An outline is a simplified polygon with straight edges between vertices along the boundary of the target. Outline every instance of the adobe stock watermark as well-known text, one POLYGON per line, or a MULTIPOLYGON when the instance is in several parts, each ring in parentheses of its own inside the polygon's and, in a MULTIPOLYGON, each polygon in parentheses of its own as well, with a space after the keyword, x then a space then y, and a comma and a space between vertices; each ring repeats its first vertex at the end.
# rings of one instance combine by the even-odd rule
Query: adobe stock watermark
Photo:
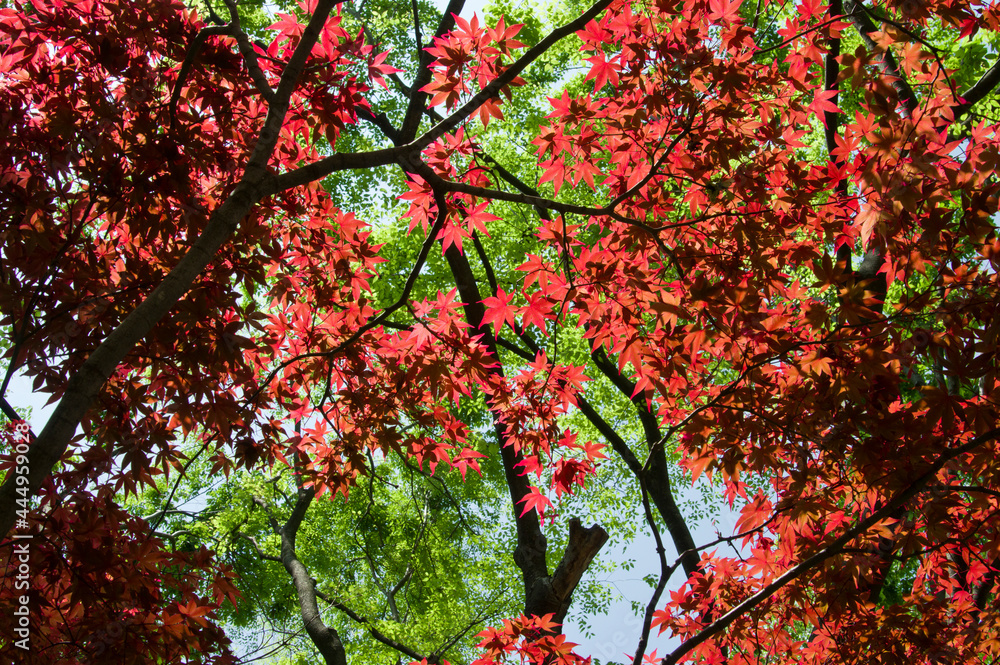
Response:
MULTIPOLYGON (((71 169, 83 156, 83 151, 93 151, 100 147, 104 142, 108 134, 119 128, 118 118, 101 117, 94 125, 81 128, 77 134, 78 144, 70 142, 67 152, 60 157, 51 157, 50 169, 56 173, 64 173, 71 169)), ((138 108, 156 100, 154 95, 158 95, 154 81, 148 80, 140 80, 138 84, 127 87, 121 86, 118 90, 118 101, 120 106, 131 108, 138 108)))
POLYGON ((642 616, 638 616, 632 612, 625 612, 623 616, 618 620, 615 632, 593 648, 590 655, 604 663, 609 664, 623 662, 631 662, 632 657, 628 652, 629 648, 636 649, 639 639, 644 620, 642 616))
MULTIPOLYGON (((32 582, 31 567, 31 547, 33 539, 31 513, 33 498, 29 485, 30 462, 28 456, 31 440, 31 427, 26 421, 15 421, 12 425, 0 430, 0 438, 9 445, 14 464, 10 471, 13 475, 16 494, 15 527, 11 537, 13 542, 12 567, 9 574, 12 578, 14 591, 21 592, 13 598, 13 627, 14 635, 11 641, 15 648, 30 652, 32 626, 29 590, 32 582)), ((122 617, 106 624, 104 628, 91 633, 82 640, 84 647, 77 656, 81 665, 97 664, 105 661, 101 656, 105 654, 120 641, 128 627, 143 621, 138 610, 125 610, 122 617)), ((136 442, 142 437, 133 437, 136 442)), ((133 443, 131 438, 126 443, 133 443)))
POLYGON ((30 550, 32 535, 30 528, 29 516, 31 505, 31 491, 29 485, 29 460, 27 456, 30 437, 30 425, 23 421, 14 421, 12 430, 5 432, 10 440, 10 446, 14 454, 14 466, 12 470, 17 495, 16 502, 16 517, 13 548, 14 579, 13 586, 15 591, 25 592, 15 597, 14 617, 13 626, 17 639, 13 641, 15 648, 29 651, 31 629, 29 588, 31 579, 30 550))
POLYGON ((69 321, 63 328, 52 336, 52 341, 59 346, 68 346, 70 340, 81 334, 110 308, 112 301, 108 298, 100 297, 83 302, 71 312, 69 321))
POLYGON ((115 621, 109 622, 103 629, 90 634, 83 640, 85 650, 79 654, 79 662, 83 665, 88 665, 92 663, 103 662, 96 660, 124 636, 126 627, 140 622, 138 610, 126 611, 127 616, 115 621))

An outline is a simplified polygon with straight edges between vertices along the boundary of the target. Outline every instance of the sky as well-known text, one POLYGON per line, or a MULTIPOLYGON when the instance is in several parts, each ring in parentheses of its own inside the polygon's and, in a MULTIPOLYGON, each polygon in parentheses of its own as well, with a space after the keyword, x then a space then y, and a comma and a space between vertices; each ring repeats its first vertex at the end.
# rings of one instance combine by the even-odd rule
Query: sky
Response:
POLYGON ((37 433, 43 428, 55 407, 55 403, 46 405, 49 395, 42 393, 33 393, 31 381, 19 373, 12 378, 6 393, 6 398, 11 405, 21 413, 21 409, 30 409, 31 414, 28 420, 33 430, 37 433))

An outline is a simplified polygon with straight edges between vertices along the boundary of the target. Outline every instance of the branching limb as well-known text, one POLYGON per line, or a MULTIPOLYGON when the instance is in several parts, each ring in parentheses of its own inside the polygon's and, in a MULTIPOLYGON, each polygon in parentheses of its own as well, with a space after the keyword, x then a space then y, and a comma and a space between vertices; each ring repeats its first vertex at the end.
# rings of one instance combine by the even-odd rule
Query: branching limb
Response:
POLYGON ((433 185, 452 192, 463 193, 490 199, 531 205, 540 210, 554 210, 561 213, 574 214, 585 216, 608 216, 618 221, 641 229, 651 236, 665 255, 671 254, 659 239, 659 231, 688 225, 692 222, 665 225, 658 227, 652 227, 638 220, 630 218, 618 212, 611 205, 601 208, 571 204, 525 193, 514 193, 471 185, 464 183, 446 180, 434 173, 426 179, 433 185))
POLYGON ((932 464, 928 470, 911 483, 909 487, 899 492, 881 508, 846 531, 827 546, 788 570, 756 593, 737 605, 676 648, 661 661, 661 665, 674 665, 699 645, 722 631, 736 620, 770 597, 783 587, 828 559, 842 552, 848 543, 891 515, 902 507, 928 484, 949 461, 978 447, 1000 435, 1000 427, 989 431, 959 446, 944 453, 932 464))
POLYGON ((962 95, 964 102, 955 107, 955 116, 956 118, 968 112, 972 106, 982 100, 1000 84, 1000 58, 983 74, 983 76, 964 93, 962 95))
POLYGON ((295 544, 297 532, 316 492, 311 488, 299 488, 296 503, 289 518, 279 530, 281 541, 281 561, 293 581, 297 594, 301 617, 307 633, 322 655, 327 665, 346 665, 346 652, 337 632, 323 622, 317 602, 317 594, 314 581, 303 564, 298 559, 295 550, 295 544))
POLYGON ((651 510, 648 493, 640 476, 640 487, 645 519, 653 534, 656 545, 656 551, 660 566, 660 574, 658 582, 645 610, 642 629, 639 643, 633 659, 633 665, 641 665, 648 643, 653 616, 658 606, 659 600, 667 583, 673 572, 682 560, 680 558, 672 566, 668 566, 665 555, 665 551, 660 534, 651 510))
POLYGON ((879 53, 879 64, 885 76, 889 79, 892 86, 896 91, 903 106, 908 116, 912 116, 920 104, 913 90, 903 74, 895 58, 889 49, 884 49, 877 44, 870 34, 878 30, 871 19, 867 10, 862 4, 860 0, 844 0, 843 4, 849 18, 855 26, 867 48, 874 53, 879 53))
POLYGON ((980 493, 1000 499, 1000 491, 998 491, 979 486, 955 484, 936 484, 928 486, 928 489, 933 492, 945 491, 958 492, 980 493))
POLYGON ((203 44, 209 36, 230 35, 230 26, 207 26, 201 29, 192 41, 188 48, 183 61, 169 101, 169 114, 172 127, 176 120, 176 111, 182 90, 195 59, 200 51, 203 44))
MULTIPOLYGON (((839 65, 838 60, 841 48, 841 38, 832 36, 827 42, 827 53, 825 59, 825 70, 824 75, 825 87, 826 91, 833 91, 834 95, 829 100, 833 105, 838 105, 839 90, 837 81, 839 76, 839 65)), ((839 113, 834 111, 825 111, 825 136, 828 153, 832 154, 836 147, 836 137, 838 133, 839 119, 839 113)), ((843 13, 842 0, 832 0, 828 12, 831 18, 839 16, 843 13)), ((846 181, 842 181, 845 195, 847 185, 846 181)), ((842 185, 838 183, 838 191, 842 185)))
POLYGON ((268 196, 321 179, 335 172, 354 169, 366 169, 395 164, 403 160, 410 151, 406 146, 401 146, 358 153, 337 153, 302 167, 271 177, 262 187, 262 196, 268 196))
MULTIPOLYGON (((475 112, 482 104, 500 93, 501 89, 509 84, 526 68, 555 43, 580 29, 611 4, 612 0, 600 0, 578 18, 556 29, 524 54, 497 78, 465 104, 417 139, 404 144, 416 131, 426 103, 418 89, 430 81, 430 72, 425 66, 419 71, 426 72, 427 82, 421 83, 420 76, 410 89, 411 101, 403 127, 399 130, 397 147, 361 153, 339 153, 269 179, 263 189, 263 195, 267 196, 320 179, 336 171, 351 169, 360 169, 397 163, 408 171, 419 159, 420 151, 448 132, 454 129, 475 112)), ((450 13, 446 13, 438 32, 450 30, 453 24, 448 23, 450 13)), ((446 12, 450 12, 453 5, 461 9, 462 0, 454 0, 446 12)), ((627 224, 635 221, 622 218, 627 224)))
POLYGON ((375 113, 367 109, 357 106, 356 111, 358 117, 373 125, 381 131, 385 137, 389 139, 397 147, 400 143, 400 136, 398 130, 394 127, 385 113, 375 113))
POLYGON ((277 535, 281 535, 281 528, 274 514, 271 510, 269 505, 261 497, 253 496, 253 502, 267 513, 268 520, 273 532, 277 535))
POLYGON ((974 602, 977 608, 981 611, 985 610, 987 602, 996 582, 998 571, 1000 568, 1000 557, 994 559, 990 567, 990 571, 983 580, 976 593, 974 602))
MULTIPOLYGON (((407 142, 412 141, 418 130, 421 117, 424 112, 428 98, 428 93, 420 90, 431 81, 433 56, 419 47, 420 36, 416 0, 413 0, 414 22, 418 43, 418 67, 416 76, 413 83, 409 88, 409 101, 400 132, 402 139, 407 142)), ((441 37, 452 30, 455 24, 454 15, 460 14, 464 6, 465 0, 449 0, 435 34, 435 38, 441 37)))
POLYGON ((408 657, 415 661, 421 661, 426 657, 431 664, 436 661, 387 636, 372 625, 369 620, 359 615, 350 608, 323 591, 316 589, 316 596, 332 607, 342 612, 355 622, 365 625, 369 633, 374 639, 408 657))
MULTIPOLYGON (((549 575, 546 560, 547 541, 542 533, 536 511, 522 512, 523 499, 529 496, 529 485, 522 471, 523 456, 508 441, 506 426, 498 413, 491 411, 507 484, 511 498, 517 536, 517 545, 514 552, 515 563, 522 570, 525 598, 525 614, 537 616, 554 613, 554 621, 561 623, 567 613, 573 592, 587 568, 608 538, 607 533, 598 524, 585 529, 578 519, 571 520, 569 526, 569 539, 561 560, 553 574, 549 575)), ((466 255, 452 245, 444 252, 464 306, 466 320, 474 330, 481 328, 485 312, 480 292, 466 255)), ((495 341, 487 334, 482 338, 491 356, 499 358, 495 341)), ((489 370, 499 376, 503 375, 502 367, 498 365, 489 370)))
POLYGON ((572 594, 589 566, 609 537, 606 531, 599 524, 584 528, 579 518, 574 518, 569 521, 569 537, 565 551, 551 578, 551 588, 559 602, 559 610, 554 619, 562 623, 568 610, 572 594))
POLYGON ((220 17, 209 0, 205 0, 205 5, 207 9, 208 14, 208 18, 211 23, 215 25, 226 25, 225 21, 220 17))
POLYGON ((254 549, 257 555, 260 559, 275 562, 282 563, 282 559, 279 557, 265 553, 263 549, 254 537, 241 531, 235 531, 234 535, 240 537, 249 542, 254 549))
MULTIPOLYGON (((8 420, 12 422, 21 420, 21 416, 16 411, 8 401, 4 395, 0 394, 0 409, 8 420)), ((34 440, 35 436, 32 432, 28 433, 29 440, 34 440)))
MULTIPOLYGON (((600 349, 591 355, 601 372, 634 404, 641 421, 650 450, 646 465, 642 464, 628 445, 585 399, 581 393, 577 395, 578 408, 605 437, 636 477, 642 487, 651 489, 656 505, 667 527, 675 547, 683 563, 686 574, 690 576, 697 568, 700 558, 691 533, 672 493, 665 454, 661 443, 662 437, 655 417, 648 410, 640 397, 634 397, 635 384, 623 376, 600 349)), ((539 349, 532 339, 518 326, 515 331, 533 353, 537 354, 539 349)), ((516 347, 497 338, 497 342, 528 360, 534 359, 516 347)), ((480 254, 489 275, 493 271, 484 252, 480 254)))
POLYGON ((441 657, 478 624, 482 623, 491 613, 487 610, 491 605, 495 605, 497 601, 505 595, 507 591, 505 587, 501 587, 495 595, 488 602, 486 607, 452 637, 434 651, 428 658, 428 663, 436 663, 440 661, 441 657))
POLYGON ((530 65, 561 39, 580 30, 607 8, 613 0, 599 0, 579 17, 557 28, 531 48, 513 63, 500 75, 464 104, 416 140, 411 145, 419 149, 426 147, 447 133, 455 129, 486 102, 500 94, 501 89, 509 85, 530 65))
MULTIPOLYGON (((103 388, 108 379, 125 356, 185 294, 224 243, 229 240, 252 207, 264 195, 262 185, 268 177, 268 163, 275 146, 294 91, 307 59, 334 4, 333 0, 319 0, 314 14, 304 30, 299 43, 284 70, 273 102, 269 107, 265 122, 241 180, 227 199, 213 212, 205 229, 180 261, 154 290, 93 352, 67 383, 63 396, 29 453, 29 492, 37 493, 66 449, 84 415, 103 388)), ((0 490, 0 534, 7 535, 14 523, 16 504, 14 474, 10 474, 0 490)))
POLYGON ((253 402, 264 388, 286 367, 301 360, 313 357, 333 357, 352 345, 366 333, 387 321, 389 317, 406 303, 419 275, 436 240, 438 233, 443 227, 447 214, 447 207, 443 196, 436 196, 438 215, 430 229, 401 292, 396 301, 387 307, 379 314, 360 327, 349 337, 329 351, 307 353, 298 355, 276 366, 259 385, 258 389, 247 398, 248 403, 253 402))
POLYGON ((256 52, 247 35, 242 29, 237 7, 236 0, 225 0, 231 17, 230 33, 236 40, 245 64, 257 90, 269 104, 274 100, 274 92, 259 65, 256 52))
POLYGON ((601 348, 591 354, 596 366, 622 394, 632 402, 642 425, 649 450, 647 461, 637 471, 629 465, 638 480, 650 494, 667 527, 676 550, 682 559, 685 573, 689 576, 696 571, 700 560, 693 537, 672 493, 667 462, 663 443, 664 439, 655 416, 647 407, 641 395, 635 395, 635 384, 622 374, 601 348))

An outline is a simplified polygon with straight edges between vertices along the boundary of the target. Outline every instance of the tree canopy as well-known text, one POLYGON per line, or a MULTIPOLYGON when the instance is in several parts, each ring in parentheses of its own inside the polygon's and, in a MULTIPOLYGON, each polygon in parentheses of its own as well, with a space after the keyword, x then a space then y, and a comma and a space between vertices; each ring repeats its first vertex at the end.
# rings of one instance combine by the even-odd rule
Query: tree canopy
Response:
POLYGON ((0 451, 0 529, 4 558, 0 650, 16 663, 239 663, 587 663, 563 630, 569 616, 601 638, 610 596, 595 575, 630 563, 607 553, 652 539, 657 566, 619 662, 644 663, 994 663, 1000 655, 1000 553, 998 204, 1000 7, 971 0, 756 0, 567 0, 533 8, 497 0, 478 13, 418 0, 184 3, 179 0, 12 0, 0 8, 0 315, 5 363, 0 406, 9 421, 0 451), (57 404, 44 427, 22 420, 5 395, 18 372, 57 404), (696 525, 721 507, 738 514, 735 529, 702 539, 696 525), (649 645, 656 634, 671 637, 665 653, 649 645))

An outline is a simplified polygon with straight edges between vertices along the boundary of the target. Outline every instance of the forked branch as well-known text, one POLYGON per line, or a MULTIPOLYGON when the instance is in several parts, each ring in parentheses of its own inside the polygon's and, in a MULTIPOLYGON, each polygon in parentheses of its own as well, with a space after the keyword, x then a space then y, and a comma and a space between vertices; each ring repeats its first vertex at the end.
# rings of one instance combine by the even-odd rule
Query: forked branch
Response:
POLYGON ((794 566, 756 593, 734 607, 676 648, 661 661, 661 665, 674 665, 695 648, 724 630, 732 623, 769 598, 782 588, 802 575, 814 569, 828 559, 842 552, 847 544, 878 523, 890 517, 935 478, 940 470, 953 459, 969 452, 1000 435, 1000 428, 996 428, 970 440, 966 443, 944 453, 932 464, 928 470, 912 482, 906 489, 899 492, 881 508, 846 531, 827 546, 794 566))

